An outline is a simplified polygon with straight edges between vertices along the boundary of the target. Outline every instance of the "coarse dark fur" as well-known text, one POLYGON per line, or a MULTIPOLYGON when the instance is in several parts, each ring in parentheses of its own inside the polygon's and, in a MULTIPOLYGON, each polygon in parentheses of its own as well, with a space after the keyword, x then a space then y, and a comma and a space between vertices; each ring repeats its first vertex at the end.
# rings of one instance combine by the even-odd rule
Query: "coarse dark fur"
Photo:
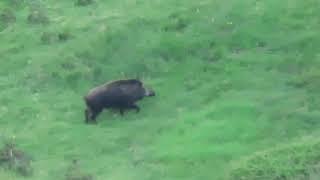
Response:
POLYGON ((88 93, 84 98, 86 104, 85 115, 85 122, 87 123, 92 122, 96 123, 96 118, 104 109, 111 108, 119 109, 122 116, 125 109, 135 109, 137 113, 141 109, 134 103, 140 100, 147 96, 155 96, 155 91, 145 88, 140 80, 134 79, 127 79, 125 80, 121 80, 113 81, 91 89, 88 93))

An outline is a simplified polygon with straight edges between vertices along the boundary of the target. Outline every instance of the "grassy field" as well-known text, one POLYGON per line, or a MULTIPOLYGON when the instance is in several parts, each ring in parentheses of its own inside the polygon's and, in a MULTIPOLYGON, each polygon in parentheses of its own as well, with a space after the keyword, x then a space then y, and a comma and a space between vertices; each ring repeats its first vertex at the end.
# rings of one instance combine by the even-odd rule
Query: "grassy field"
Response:
POLYGON ((82 171, 93 175, 96 180, 197 180, 201 179, 226 180, 256 180, 319 179, 320 145, 318 138, 320 131, 320 99, 318 95, 320 88, 320 21, 319 0, 267 0, 222 1, 208 0, 187 0, 181 1, 163 0, 149 1, 145 0, 105 1, 99 0, 87 6, 75 6, 76 0, 15 1, 1 0, 0 5, 0 135, 2 139, 14 137, 18 148, 22 149, 32 157, 33 174, 29 177, 23 177, 14 172, 2 169, 0 173, 0 179, 24 179, 47 180, 63 179, 72 160, 79 160, 82 171), (140 102, 141 112, 129 111, 122 117, 117 112, 105 111, 99 116, 97 125, 85 125, 84 120, 84 107, 83 97, 90 88, 110 80, 139 77, 149 86, 157 92, 157 97, 147 98, 140 102))

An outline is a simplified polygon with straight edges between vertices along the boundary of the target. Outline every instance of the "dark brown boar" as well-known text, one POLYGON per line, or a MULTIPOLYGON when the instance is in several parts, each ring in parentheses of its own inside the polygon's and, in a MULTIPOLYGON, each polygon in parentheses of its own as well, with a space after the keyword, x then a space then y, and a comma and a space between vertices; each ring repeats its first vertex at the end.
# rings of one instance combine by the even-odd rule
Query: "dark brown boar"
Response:
POLYGON ((140 100, 147 96, 155 96, 155 92, 153 90, 145 88, 143 84, 140 80, 134 79, 127 79, 125 80, 119 80, 110 82, 94 88, 89 91, 89 92, 84 98, 86 104, 85 115, 85 122, 87 123, 92 122, 96 123, 96 117, 103 111, 101 110, 110 108, 114 109, 119 109, 122 116, 125 109, 135 109, 137 113, 141 110, 135 103, 140 100))

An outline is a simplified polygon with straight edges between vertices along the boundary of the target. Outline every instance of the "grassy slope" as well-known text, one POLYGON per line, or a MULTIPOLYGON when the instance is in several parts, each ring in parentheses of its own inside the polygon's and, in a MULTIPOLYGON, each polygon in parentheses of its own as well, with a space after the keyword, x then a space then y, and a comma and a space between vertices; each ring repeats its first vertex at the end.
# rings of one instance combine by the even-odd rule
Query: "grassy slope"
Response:
MULTIPOLYGON (((1 133, 5 136, 16 135, 18 144, 34 156, 35 176, 31 179, 60 179, 72 158, 80 158, 83 167, 99 179, 222 179, 231 162, 241 161, 241 157, 249 155, 254 152, 287 142, 295 138, 316 133, 320 125, 318 119, 320 112, 317 108, 320 102, 316 95, 319 85, 317 68, 319 64, 319 20, 318 1, 314 0, 255 1, 251 0, 217 2, 209 0, 191 1, 152 1, 136 0, 99 2, 88 7, 75 7, 72 2, 48 0, 42 7, 52 22, 48 25, 31 25, 26 22, 29 4, 16 9, 17 22, 0 33, 0 56, 1 60, 0 77, 1 92, 0 121, 1 133), (97 126, 88 126, 83 123, 83 106, 82 96, 89 88, 108 80, 137 76, 142 77, 146 83, 157 91, 157 97, 140 102, 142 109, 141 113, 130 112, 124 117, 105 111, 99 118, 100 122, 97 126), (54 42, 48 45, 41 44, 40 36, 43 32, 59 33, 67 30, 74 36, 66 42, 54 42)), ((0 177, 8 179, 11 175, 7 173, 1 173, 0 177)), ((8 6, 4 1, 0 6, 8 6)))
POLYGON ((319 179, 320 175, 319 170, 319 160, 320 158, 318 150, 319 149, 320 141, 313 137, 304 137, 299 141, 292 143, 287 143, 277 147, 269 149, 265 151, 258 152, 250 156, 245 158, 241 161, 236 162, 234 165, 235 168, 231 170, 229 175, 229 179, 238 180, 257 180, 255 179, 264 180, 270 179, 293 180, 314 180, 319 179))

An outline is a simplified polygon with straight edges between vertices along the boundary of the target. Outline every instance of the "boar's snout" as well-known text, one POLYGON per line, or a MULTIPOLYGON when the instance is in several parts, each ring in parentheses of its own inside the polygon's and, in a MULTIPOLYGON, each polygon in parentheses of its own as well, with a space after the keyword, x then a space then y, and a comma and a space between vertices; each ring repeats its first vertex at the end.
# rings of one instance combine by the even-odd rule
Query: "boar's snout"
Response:
POLYGON ((155 92, 153 90, 147 89, 146 88, 145 95, 146 96, 151 96, 149 97, 154 96, 155 96, 155 92))

